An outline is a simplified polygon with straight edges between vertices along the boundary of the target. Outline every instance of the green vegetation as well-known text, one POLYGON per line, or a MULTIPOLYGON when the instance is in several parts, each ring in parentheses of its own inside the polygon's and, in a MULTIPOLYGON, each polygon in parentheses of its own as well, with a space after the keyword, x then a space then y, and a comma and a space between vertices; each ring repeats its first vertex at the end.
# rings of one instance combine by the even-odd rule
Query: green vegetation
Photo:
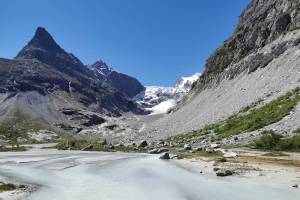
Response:
POLYGON ((15 190, 17 187, 13 184, 0 184, 0 192, 8 191, 15 190))
POLYGON ((28 150, 24 147, 20 146, 18 147, 0 147, 0 152, 13 152, 24 151, 28 150))
POLYGON ((223 154, 219 152, 215 153, 214 151, 214 153, 210 153, 205 151, 201 151, 193 152, 193 153, 185 151, 186 152, 172 152, 171 150, 171 153, 173 153, 177 155, 178 157, 183 158, 191 158, 204 157, 208 157, 218 159, 222 159, 220 158, 224 155, 223 154))
POLYGON ((263 101, 260 98, 258 101, 243 109, 238 113, 221 122, 213 124, 207 126, 202 129, 185 134, 178 135, 167 138, 167 141, 189 141, 196 138, 199 139, 205 135, 209 133, 215 133, 215 136, 211 137, 211 141, 220 140, 224 138, 232 136, 237 135, 243 132, 250 132, 264 127, 279 121, 290 113, 300 101, 300 89, 298 86, 297 88, 260 107, 258 108, 255 107, 263 101))
POLYGON ((261 133, 263 134, 260 139, 254 141, 250 146, 251 148, 264 150, 279 151, 289 151, 300 152, 300 135, 296 135, 291 137, 285 138, 281 135, 272 131, 265 131, 261 133))
POLYGON ((24 119, 22 114, 18 109, 14 114, 13 116, 7 118, 0 126, 0 136, 3 137, 4 140, 9 142, 13 149, 16 145, 17 149, 19 146, 19 139, 25 136, 23 127, 24 125, 24 119))
POLYGON ((105 144, 107 143, 103 141, 99 141, 75 140, 72 140, 68 141, 63 141, 59 143, 56 147, 60 150, 69 150, 67 149, 74 150, 81 150, 86 147, 90 145, 91 145, 94 147, 90 149, 90 151, 94 151, 113 152, 118 152, 116 151, 125 152, 139 152, 143 153, 147 152, 147 149, 130 146, 126 146, 120 145, 112 146, 105 144))
POLYGON ((288 154, 283 153, 279 151, 280 152, 269 152, 262 155, 263 156, 276 157, 289 156, 288 154))
POLYGON ((37 143, 37 141, 30 139, 27 134, 29 132, 33 132, 45 129, 49 130, 54 131, 47 123, 39 119, 34 118, 20 109, 17 109, 9 115, 7 116, 5 120, 1 121, 0 128, 0 139, 4 139, 2 140, 7 141, 13 147, 19 147, 20 140, 27 141, 31 143, 37 143))

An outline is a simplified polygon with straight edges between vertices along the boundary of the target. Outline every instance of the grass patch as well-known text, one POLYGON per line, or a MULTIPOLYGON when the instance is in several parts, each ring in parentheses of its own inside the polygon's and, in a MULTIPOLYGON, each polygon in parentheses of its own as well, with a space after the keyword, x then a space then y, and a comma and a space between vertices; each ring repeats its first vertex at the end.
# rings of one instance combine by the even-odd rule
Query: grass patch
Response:
POLYGON ((195 153, 187 152, 171 152, 178 155, 179 157, 184 158, 189 158, 206 157, 215 158, 222 159, 220 158, 224 155, 223 154, 219 152, 215 153, 209 153, 204 151, 201 151, 197 152, 193 152, 195 153))
POLYGON ((38 141, 37 141, 29 137, 27 133, 30 132, 36 132, 42 130, 48 130, 56 133, 61 137, 65 135, 67 136, 67 134, 62 131, 58 131, 49 125, 46 121, 32 117, 31 115, 19 108, 17 108, 7 116, 4 120, 0 122, 0 139, 1 139, 8 142, 11 146, 18 146, 20 142, 18 141, 22 141, 22 144, 28 143, 32 144, 39 143, 43 143, 38 141))
POLYGON ((24 147, 21 146, 17 147, 0 147, 0 152, 17 152, 22 151, 26 151, 28 150, 24 147))
POLYGON ((200 138, 205 135, 211 132, 215 133, 215 137, 210 140, 219 140, 245 132, 249 132, 260 129, 266 126, 274 123, 279 121, 290 113, 300 101, 300 89, 299 87, 281 96, 267 104, 258 108, 254 108, 263 101, 260 98, 258 101, 243 109, 238 113, 221 122, 209 125, 202 129, 190 132, 190 133, 178 135, 167 138, 167 141, 187 141, 191 140, 195 138, 200 138))
POLYGON ((277 157, 285 156, 289 156, 289 155, 282 152, 269 152, 262 155, 262 156, 277 157))
POLYGON ((251 148, 264 150, 279 151, 296 152, 300 152, 300 135, 297 135, 290 137, 285 138, 281 135, 272 131, 265 131, 261 133, 263 134, 259 139, 254 141, 250 146, 251 148))
POLYGON ((17 188, 14 184, 0 184, 0 192, 2 192, 14 190, 17 188))

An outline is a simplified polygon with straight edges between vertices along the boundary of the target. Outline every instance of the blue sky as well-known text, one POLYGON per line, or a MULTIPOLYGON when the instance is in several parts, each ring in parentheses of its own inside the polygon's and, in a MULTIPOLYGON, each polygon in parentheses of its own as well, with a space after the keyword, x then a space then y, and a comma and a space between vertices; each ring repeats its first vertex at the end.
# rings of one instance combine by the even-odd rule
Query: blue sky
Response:
POLYGON ((228 38, 233 31, 238 21, 238 17, 250 0, 87 0, 0 0, 0 57, 13 58, 17 53, 31 38, 35 30, 39 26, 45 27, 65 50, 74 54, 86 64, 92 63, 99 59, 103 60, 118 71, 137 77, 144 85, 155 85, 172 86, 180 76, 189 76, 196 72, 202 72, 206 60, 210 54, 228 38))

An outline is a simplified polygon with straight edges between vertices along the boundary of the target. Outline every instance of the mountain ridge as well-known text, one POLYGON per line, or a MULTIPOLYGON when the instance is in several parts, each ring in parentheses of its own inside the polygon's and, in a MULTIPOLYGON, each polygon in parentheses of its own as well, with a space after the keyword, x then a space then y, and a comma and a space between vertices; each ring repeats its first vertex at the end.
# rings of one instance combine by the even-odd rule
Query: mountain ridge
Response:
POLYGON ((95 63, 91 65, 87 65, 88 69, 90 69, 98 79, 103 81, 111 85, 131 98, 138 94, 140 92, 144 90, 145 88, 137 79, 133 77, 116 71, 112 68, 107 65, 104 61, 100 60, 95 62, 95 63))
POLYGON ((123 113, 130 112, 137 114, 146 114, 143 110, 124 93, 108 83, 99 79, 76 57, 72 54, 67 52, 59 46, 45 28, 38 27, 33 37, 18 54, 15 59, 0 59, 0 112, 2 113, 0 121, 7 119, 7 116, 14 116, 17 110, 21 113, 25 113, 43 124, 45 128, 60 130, 77 133, 86 128, 96 126, 103 123, 110 117, 120 117, 123 113))

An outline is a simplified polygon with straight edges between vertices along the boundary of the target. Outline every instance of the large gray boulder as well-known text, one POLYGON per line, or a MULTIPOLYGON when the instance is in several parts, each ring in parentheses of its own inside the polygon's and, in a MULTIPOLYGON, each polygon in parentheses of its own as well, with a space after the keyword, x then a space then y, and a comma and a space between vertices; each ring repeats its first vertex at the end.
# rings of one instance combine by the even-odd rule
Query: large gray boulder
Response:
POLYGON ((169 153, 166 152, 162 154, 161 155, 159 158, 161 159, 168 160, 170 159, 169 153))
POLYGON ((91 151, 93 148, 93 144, 92 146, 91 144, 87 146, 80 150, 83 151, 91 151))
POLYGON ((191 150, 192 150, 192 148, 190 144, 185 144, 184 146, 184 150, 188 151, 191 150))
POLYGON ((149 154, 159 154, 159 153, 158 149, 153 149, 149 151, 149 154))
POLYGON ((148 146, 148 144, 146 140, 142 140, 138 145, 138 147, 140 147, 144 148, 148 146))
POLYGON ((170 150, 166 148, 159 148, 158 151, 159 155, 161 153, 168 152, 170 150))

